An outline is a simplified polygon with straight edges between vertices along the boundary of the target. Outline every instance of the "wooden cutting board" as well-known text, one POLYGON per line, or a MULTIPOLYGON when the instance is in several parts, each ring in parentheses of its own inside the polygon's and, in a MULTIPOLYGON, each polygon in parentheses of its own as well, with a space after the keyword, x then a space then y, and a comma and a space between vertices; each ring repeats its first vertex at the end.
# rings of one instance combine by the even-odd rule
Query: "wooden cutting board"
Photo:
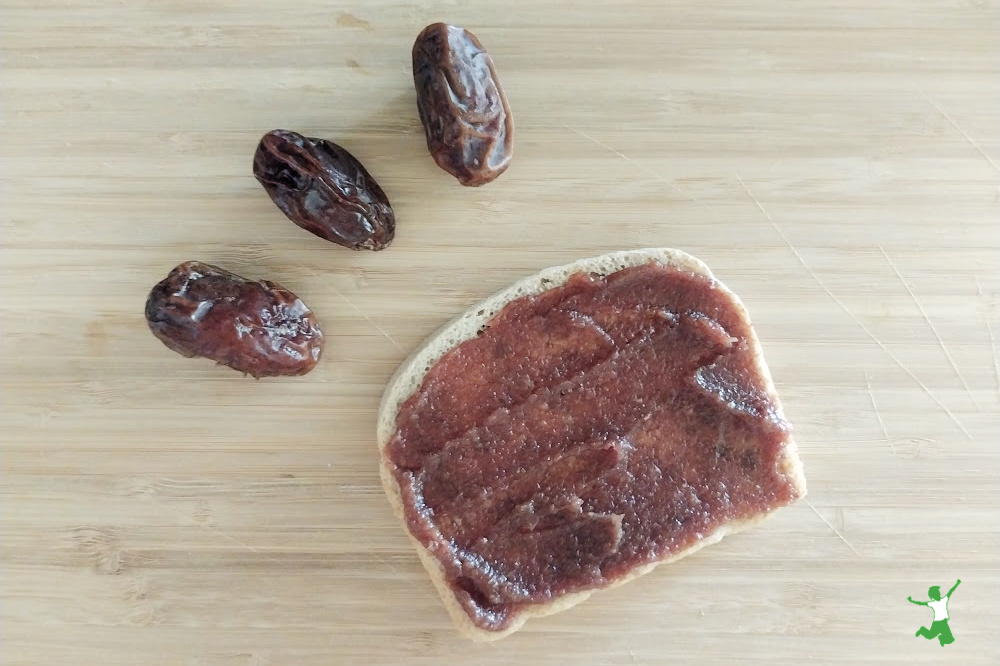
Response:
POLYGON ((997 5, 991 2, 767 2, 763 0, 574 2, 264 2, 4 0, 2 14, 3 259, 0 268, 3 356, 3 662, 12 665, 610 664, 997 663, 998 654, 998 369, 1000 79, 997 5), (747 303, 796 432, 810 487, 809 497, 754 529, 557 616, 536 621, 500 644, 478 645, 458 638, 380 488, 373 431, 384 383, 402 358, 443 321, 523 275, 585 256, 646 245, 679 247, 705 260, 747 303), (320 316, 328 337, 323 363, 307 377, 258 381, 172 353, 149 334, 141 313, 148 290, 176 264, 193 258, 293 288, 320 316), (517 122, 515 158, 509 171, 488 187, 463 189, 430 161, 418 122, 409 66, 412 40, 423 26, 438 19, 470 27, 493 53, 517 122), (359 157, 391 196, 399 222, 396 241, 382 253, 350 252, 315 238, 284 219, 251 176, 250 160, 259 136, 277 126, 335 140, 359 157), (963 579, 950 604, 953 645, 913 638, 932 611, 906 602, 963 579))

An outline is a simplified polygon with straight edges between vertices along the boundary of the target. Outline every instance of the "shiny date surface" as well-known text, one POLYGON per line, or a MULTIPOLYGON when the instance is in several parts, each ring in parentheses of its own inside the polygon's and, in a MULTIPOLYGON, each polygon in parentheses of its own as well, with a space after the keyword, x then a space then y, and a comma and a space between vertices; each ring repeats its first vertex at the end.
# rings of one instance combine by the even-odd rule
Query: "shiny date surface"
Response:
POLYGON ((507 169, 513 153, 513 120, 492 59, 475 36, 463 28, 437 23, 426 27, 416 39, 412 52, 413 73, 419 114, 424 128, 429 151, 436 163, 466 186, 478 186, 492 181, 507 169))
POLYGON ((337 144, 321 139, 306 137, 288 130, 273 130, 262 138, 254 155, 253 171, 255 176, 281 211, 297 225, 324 239, 352 249, 381 250, 393 240, 395 229, 395 216, 386 194, 357 158, 337 144))
POLYGON ((322 354, 323 336, 314 314, 299 298, 279 285, 265 280, 251 281, 212 265, 192 261, 181 264, 153 288, 146 303, 145 314, 150 331, 169 348, 187 357, 204 357, 255 377, 305 374, 315 366, 322 354))

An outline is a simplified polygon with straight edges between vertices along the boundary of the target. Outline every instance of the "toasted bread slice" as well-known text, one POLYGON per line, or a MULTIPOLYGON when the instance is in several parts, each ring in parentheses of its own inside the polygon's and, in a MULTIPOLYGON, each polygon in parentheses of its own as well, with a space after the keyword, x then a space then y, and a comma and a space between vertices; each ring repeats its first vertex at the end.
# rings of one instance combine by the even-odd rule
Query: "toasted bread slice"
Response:
MULTIPOLYGON (((377 422, 377 440, 381 451, 380 474, 385 491, 396 515, 406 525, 402 492, 383 449, 395 435, 397 414, 406 400, 420 388, 426 374, 443 355, 466 340, 474 338, 483 326, 507 304, 522 297, 537 294, 561 286, 575 273, 609 275, 626 268, 656 263, 715 279, 708 267, 699 260, 679 250, 659 248, 615 252, 544 270, 520 281, 481 302, 435 332, 401 365, 389 382, 382 399, 377 422)), ((596 589, 573 592, 520 609, 510 625, 499 631, 485 630, 475 624, 458 601, 441 562, 411 535, 412 540, 454 623, 461 633, 474 640, 487 641, 499 639, 519 629, 528 618, 549 615, 569 608, 589 597, 596 589)), ((672 553, 662 559, 633 568, 629 573, 598 589, 618 586, 649 572, 659 564, 674 561, 721 540, 724 536, 744 530, 760 522, 770 514, 769 509, 746 519, 725 522, 683 550, 672 553)), ((729 296, 750 331, 747 341, 756 369, 766 386, 767 393, 780 414, 780 404, 757 339, 749 325, 749 316, 737 296, 718 281, 714 281, 715 288, 729 296)), ((794 441, 789 435, 783 443, 777 462, 778 470, 792 487, 792 498, 802 498, 806 493, 806 483, 794 441)))

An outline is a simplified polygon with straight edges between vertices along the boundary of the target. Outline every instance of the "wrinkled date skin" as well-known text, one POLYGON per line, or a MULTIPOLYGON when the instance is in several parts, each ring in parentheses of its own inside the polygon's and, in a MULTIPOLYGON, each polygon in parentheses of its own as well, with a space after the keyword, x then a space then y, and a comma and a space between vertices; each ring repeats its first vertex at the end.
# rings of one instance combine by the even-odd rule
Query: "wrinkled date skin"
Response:
POLYGON ((305 374, 315 366, 322 353, 323 335, 312 311, 291 292, 267 280, 251 281, 212 265, 193 261, 181 264, 153 288, 146 303, 145 314, 150 329, 167 347, 187 357, 205 357, 255 377, 305 374))
POLYGON ((474 35, 463 28, 437 23, 425 28, 417 38, 412 51, 413 71, 419 115, 425 131, 429 151, 440 167, 457 178, 462 185, 477 186, 491 182, 507 169, 513 153, 513 119, 491 58, 474 35))
POLYGON ((395 217, 387 196, 361 163, 345 149, 330 141, 306 137, 292 131, 274 130, 263 136, 255 153, 253 168, 254 174, 281 211, 297 225, 324 239, 352 249, 382 250, 393 240, 395 229, 395 217))

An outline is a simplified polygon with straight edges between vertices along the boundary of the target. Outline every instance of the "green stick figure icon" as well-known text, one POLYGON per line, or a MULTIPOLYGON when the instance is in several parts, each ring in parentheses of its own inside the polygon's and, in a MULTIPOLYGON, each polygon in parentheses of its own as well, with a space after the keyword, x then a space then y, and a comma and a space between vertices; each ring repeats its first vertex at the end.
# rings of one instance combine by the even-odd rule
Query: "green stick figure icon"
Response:
POLYGON ((930 587, 928 591, 929 601, 917 601, 908 596, 908 601, 914 604, 930 607, 934 613, 934 620, 929 628, 922 626, 916 631, 915 636, 929 639, 938 638, 939 644, 942 646, 955 642, 948 623, 949 619, 947 604, 952 594, 961 582, 959 578, 943 598, 940 593, 940 586, 930 587))

